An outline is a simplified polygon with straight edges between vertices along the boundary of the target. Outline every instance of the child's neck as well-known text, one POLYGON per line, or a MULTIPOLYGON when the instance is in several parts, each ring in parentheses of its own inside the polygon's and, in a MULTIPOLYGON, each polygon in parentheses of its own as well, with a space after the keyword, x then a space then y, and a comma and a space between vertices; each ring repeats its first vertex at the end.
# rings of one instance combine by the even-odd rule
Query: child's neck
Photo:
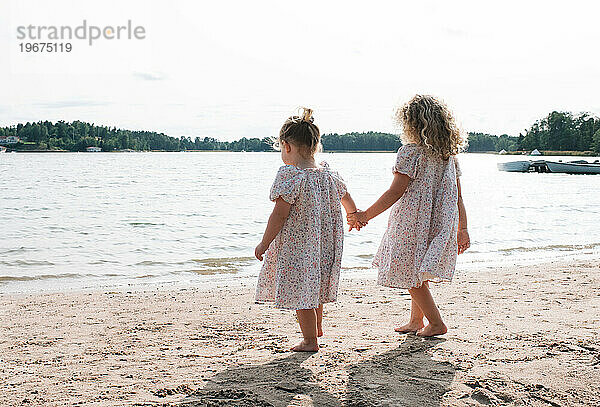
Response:
POLYGON ((302 169, 307 168, 316 168, 317 166, 314 157, 304 157, 300 155, 296 155, 298 156, 292 157, 290 164, 302 169))

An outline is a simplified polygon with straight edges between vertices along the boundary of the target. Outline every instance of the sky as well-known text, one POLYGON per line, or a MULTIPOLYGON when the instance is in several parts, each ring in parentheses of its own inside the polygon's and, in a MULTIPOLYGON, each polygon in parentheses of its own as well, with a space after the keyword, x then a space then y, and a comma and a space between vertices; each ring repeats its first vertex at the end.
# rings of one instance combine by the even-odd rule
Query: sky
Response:
POLYGON ((1 126, 37 120, 79 120, 121 128, 160 131, 172 136, 209 137, 225 140, 276 135, 283 121, 300 106, 312 107, 322 133, 360 131, 398 132, 392 120, 393 110, 416 93, 433 94, 443 99, 453 110, 463 130, 516 135, 553 110, 600 114, 600 55, 597 51, 600 35, 600 3, 595 1, 512 1, 495 2, 471 1, 294 1, 55 1, 9 0, 0 4, 0 121, 1 126), (144 29, 144 39, 95 40, 42 40, 72 44, 72 52, 32 53, 20 52, 20 44, 37 40, 16 38, 18 26, 81 26, 83 21, 101 28, 127 24, 128 20, 144 29))

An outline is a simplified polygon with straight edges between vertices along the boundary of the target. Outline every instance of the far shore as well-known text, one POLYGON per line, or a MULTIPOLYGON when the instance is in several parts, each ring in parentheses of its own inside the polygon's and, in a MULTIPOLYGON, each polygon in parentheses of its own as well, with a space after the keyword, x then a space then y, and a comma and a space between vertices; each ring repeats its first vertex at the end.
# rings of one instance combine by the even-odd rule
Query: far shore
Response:
POLYGON ((293 313, 253 302, 254 284, 208 290, 203 288, 74 292, 39 294, 0 295, 0 304, 4 317, 0 319, 0 399, 5 406, 52 406, 75 405, 114 406, 328 406, 469 406, 492 405, 575 406, 600 405, 600 272, 600 258, 524 266, 510 265, 467 272, 458 271, 452 284, 434 285, 433 290, 450 331, 441 338, 427 339, 395 333, 393 328, 407 320, 411 300, 406 292, 376 286, 374 278, 342 279, 338 302, 325 305, 323 348, 317 353, 291 353, 288 348, 301 337, 293 313))

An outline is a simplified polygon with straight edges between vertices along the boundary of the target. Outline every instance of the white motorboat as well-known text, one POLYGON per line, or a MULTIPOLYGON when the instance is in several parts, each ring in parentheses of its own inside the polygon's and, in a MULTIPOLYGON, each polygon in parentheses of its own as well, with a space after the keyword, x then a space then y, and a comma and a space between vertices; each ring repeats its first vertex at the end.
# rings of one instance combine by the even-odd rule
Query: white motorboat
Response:
POLYGON ((545 163, 547 167, 549 172, 556 173, 581 174, 600 174, 600 163, 596 162, 594 163, 590 163, 586 161, 582 160, 581 161, 563 162, 558 162, 546 161, 545 163))
POLYGON ((531 161, 514 161, 512 162, 506 162, 498 163, 497 166, 500 171, 513 172, 528 172, 531 165, 531 161))
POLYGON ((497 166, 500 171, 517 172, 557 173, 578 174, 600 174, 600 161, 598 160, 592 163, 584 160, 565 162, 561 161, 557 162, 542 160, 538 160, 536 161, 518 161, 498 163, 497 166))

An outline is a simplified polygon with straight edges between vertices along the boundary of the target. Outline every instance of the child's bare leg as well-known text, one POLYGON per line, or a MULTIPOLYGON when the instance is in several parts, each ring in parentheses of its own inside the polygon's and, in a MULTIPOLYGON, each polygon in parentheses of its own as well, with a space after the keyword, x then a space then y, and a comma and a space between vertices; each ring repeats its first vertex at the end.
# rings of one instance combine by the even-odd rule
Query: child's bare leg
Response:
POLYGON ((447 332, 447 328, 442 319, 438 309, 429 290, 428 284, 423 283, 420 288, 413 288, 409 290, 412 300, 415 301, 429 322, 427 326, 417 331, 417 335, 422 336, 433 336, 445 334, 447 332))
POLYGON ((317 326, 317 337, 322 337, 323 335, 322 323, 323 315, 323 304, 320 304, 318 308, 316 308, 316 314, 317 322, 316 320, 317 326))
POLYGON ((301 352, 301 351, 310 352, 315 352, 319 350, 317 339, 317 316, 316 309, 303 309, 301 310, 296 310, 297 316, 304 339, 290 350, 301 352))
POLYGON ((415 301, 411 299, 411 310, 410 321, 406 324, 395 329, 396 332, 403 333, 417 332, 419 330, 424 327, 423 319, 424 315, 422 311, 418 305, 415 301))

